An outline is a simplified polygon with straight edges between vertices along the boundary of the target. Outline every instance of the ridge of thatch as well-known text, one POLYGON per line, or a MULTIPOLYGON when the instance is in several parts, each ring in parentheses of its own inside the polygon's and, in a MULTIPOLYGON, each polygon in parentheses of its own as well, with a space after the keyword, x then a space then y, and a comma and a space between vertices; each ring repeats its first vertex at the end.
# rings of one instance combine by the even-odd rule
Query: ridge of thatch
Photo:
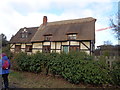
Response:
POLYGON ((57 21, 53 22, 49 22, 45 25, 41 24, 41 25, 38 29, 38 30, 34 36, 31 40, 31 42, 35 42, 44 41, 44 36, 48 34, 48 35, 51 34, 52 34, 51 41, 62 41, 67 40, 67 35, 65 34, 70 33, 77 33, 77 39, 75 40, 95 40, 95 21, 97 20, 91 17, 89 17, 87 18, 76 19, 68 20, 57 21))
POLYGON ((68 20, 56 21, 52 22, 48 22, 49 25, 55 25, 68 24, 80 23, 87 22, 95 20, 95 19, 91 17, 89 17, 85 18, 75 19, 68 20))

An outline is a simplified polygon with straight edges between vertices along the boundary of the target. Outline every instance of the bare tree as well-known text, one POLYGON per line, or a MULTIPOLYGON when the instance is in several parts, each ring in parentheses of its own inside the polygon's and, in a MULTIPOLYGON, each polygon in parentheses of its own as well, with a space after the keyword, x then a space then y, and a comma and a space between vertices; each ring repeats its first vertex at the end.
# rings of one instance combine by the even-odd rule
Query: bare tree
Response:
POLYGON ((115 18, 113 19, 112 17, 110 20, 110 26, 114 28, 111 29, 114 31, 115 35, 115 36, 118 40, 119 42, 120 40, 120 2, 118 2, 118 13, 117 13, 115 18))
POLYGON ((114 34, 117 39, 120 40, 120 17, 118 13, 118 17, 117 20, 116 18, 117 22, 116 24, 115 20, 111 19, 110 18, 111 27, 113 27, 112 30, 113 30, 115 34, 114 34))
POLYGON ((112 45, 112 42, 108 40, 106 41, 104 41, 104 45, 112 45))

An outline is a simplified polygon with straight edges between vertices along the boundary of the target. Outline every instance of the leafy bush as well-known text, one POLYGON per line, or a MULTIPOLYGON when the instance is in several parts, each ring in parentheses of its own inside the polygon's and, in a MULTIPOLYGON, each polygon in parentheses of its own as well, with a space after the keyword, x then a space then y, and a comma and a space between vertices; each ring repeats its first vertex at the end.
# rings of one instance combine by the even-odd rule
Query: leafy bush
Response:
POLYGON ((49 66, 50 70, 50 72, 54 75, 61 75, 62 69, 62 64, 61 63, 63 62, 59 62, 61 61, 57 59, 59 58, 53 58, 50 62, 49 66))
POLYGON ((44 54, 43 54, 39 52, 38 52, 35 54, 31 55, 31 59, 30 64, 29 71, 33 72, 38 73, 42 71, 42 67, 44 63, 43 60, 44 62, 45 58, 44 54))
POLYGON ((98 62, 90 61, 85 65, 83 70, 85 70, 84 75, 84 82, 87 83, 98 85, 103 84, 111 83, 112 78, 111 77, 109 74, 109 70, 106 65, 105 65, 99 61, 98 62))
POLYGON ((111 72, 111 73, 114 83, 115 84, 120 86, 120 61, 115 61, 117 62, 114 62, 112 71, 111 72))
POLYGON ((38 52, 38 53, 31 55, 27 55, 26 53, 20 52, 22 53, 17 54, 14 59, 15 62, 16 60, 15 64, 16 63, 14 66, 15 68, 14 69, 25 71, 28 71, 37 73, 41 72, 41 69, 43 65, 43 61, 45 56, 44 55, 44 54, 38 52))
POLYGON ((30 63, 30 58, 26 53, 20 52, 22 53, 17 54, 14 59, 17 63, 16 64, 18 65, 18 69, 24 71, 29 71, 30 63))
POLYGON ((67 80, 72 83, 78 84, 78 83, 82 82, 86 83, 100 85, 98 84, 103 84, 111 82, 111 78, 109 74, 109 71, 106 65, 101 62, 97 62, 90 59, 93 57, 91 57, 85 53, 83 52, 71 52, 67 54, 65 53, 63 53, 56 57, 57 58, 52 59, 51 64, 51 65, 50 69, 52 73, 56 75, 60 75, 67 80))
POLYGON ((65 69, 63 73, 63 77, 64 77, 69 81, 72 83, 78 84, 76 83, 82 82, 86 83, 99 85, 102 84, 109 83, 111 81, 111 77, 109 75, 108 70, 101 68, 99 67, 101 66, 98 66, 97 62, 90 61, 80 60, 78 61, 80 62, 75 64, 74 62, 74 64, 70 66, 69 64, 70 67, 66 68, 65 69))
MULTIPOLYGON (((105 61, 104 60, 98 61, 94 61, 92 56, 87 55, 85 52, 79 52, 61 53, 62 54, 54 53, 48 53, 50 54, 40 53, 38 51, 38 53, 30 55, 28 55, 24 53, 19 53, 19 54, 15 56, 15 62, 16 60, 19 68, 19 70, 28 71, 38 73, 42 71, 42 69, 46 69, 46 74, 51 73, 54 75, 59 75, 68 81, 75 84, 79 84, 81 82, 90 84, 99 85, 105 84, 112 83, 112 78, 110 72, 110 71, 105 63, 105 61)), ((119 76, 118 74, 115 75, 119 76)))

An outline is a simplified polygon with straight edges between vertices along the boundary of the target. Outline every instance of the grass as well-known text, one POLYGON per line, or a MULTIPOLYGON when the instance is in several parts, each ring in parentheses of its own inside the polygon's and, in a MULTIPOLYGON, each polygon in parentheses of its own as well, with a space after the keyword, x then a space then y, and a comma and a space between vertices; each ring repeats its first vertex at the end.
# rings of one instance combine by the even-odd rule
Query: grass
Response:
POLYGON ((36 74, 28 72, 21 72, 15 71, 11 71, 10 75, 9 76, 9 81, 10 87, 23 88, 85 88, 85 86, 81 84, 77 85, 72 84, 59 77, 54 77, 50 75, 47 75, 47 76, 41 73, 42 74, 36 74))
MULTIPOLYGON (((106 88, 106 87, 110 88, 112 86, 108 87, 110 86, 101 87, 103 86, 100 87, 94 86, 88 84, 84 85, 86 84, 77 84, 79 85, 72 84, 62 78, 58 76, 54 77, 51 75, 46 75, 43 73, 38 74, 27 72, 13 71, 13 69, 9 75, 9 84, 10 88, 106 88)), ((115 89, 118 90, 120 89, 115 89)), ((113 86, 112 88, 114 88, 113 86)))

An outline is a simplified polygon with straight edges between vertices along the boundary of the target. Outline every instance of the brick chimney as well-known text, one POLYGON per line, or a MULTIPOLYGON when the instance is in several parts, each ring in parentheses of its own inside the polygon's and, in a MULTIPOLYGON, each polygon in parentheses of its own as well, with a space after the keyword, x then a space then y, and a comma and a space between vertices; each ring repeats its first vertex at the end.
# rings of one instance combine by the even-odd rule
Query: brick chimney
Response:
POLYGON ((47 23, 47 16, 44 16, 43 19, 43 25, 46 25, 47 23))

